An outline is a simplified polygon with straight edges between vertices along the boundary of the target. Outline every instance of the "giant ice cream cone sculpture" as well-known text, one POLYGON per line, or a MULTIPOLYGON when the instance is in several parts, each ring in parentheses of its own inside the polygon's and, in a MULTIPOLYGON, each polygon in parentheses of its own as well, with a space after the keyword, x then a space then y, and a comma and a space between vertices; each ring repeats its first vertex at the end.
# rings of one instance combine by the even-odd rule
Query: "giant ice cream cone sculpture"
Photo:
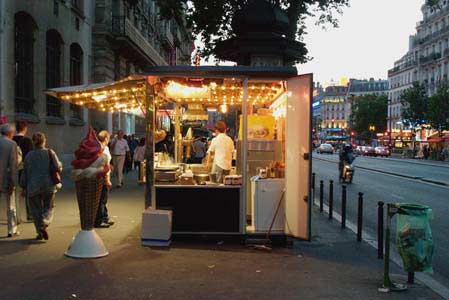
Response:
POLYGON ((72 163, 73 168, 71 176, 75 182, 78 205, 80 212, 81 230, 73 239, 71 244, 65 254, 70 257, 83 258, 94 258, 106 256, 108 253, 101 239, 93 228, 99 204, 102 189, 104 182, 104 177, 109 170, 109 166, 107 161, 107 157, 103 152, 103 147, 96 137, 95 131, 90 127, 87 137, 81 141, 79 148, 75 152, 75 159, 72 163))

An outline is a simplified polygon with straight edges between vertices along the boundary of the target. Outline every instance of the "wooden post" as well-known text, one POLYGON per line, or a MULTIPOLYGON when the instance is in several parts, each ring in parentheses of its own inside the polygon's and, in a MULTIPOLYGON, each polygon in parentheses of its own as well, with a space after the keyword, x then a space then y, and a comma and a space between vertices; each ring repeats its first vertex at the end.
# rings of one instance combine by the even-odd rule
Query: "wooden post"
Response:
POLYGON ((145 209, 151 206, 155 206, 154 199, 154 141, 155 119, 155 110, 154 101, 155 95, 154 86, 146 82, 145 108, 146 116, 146 149, 145 153, 146 163, 146 181, 145 204, 145 209))

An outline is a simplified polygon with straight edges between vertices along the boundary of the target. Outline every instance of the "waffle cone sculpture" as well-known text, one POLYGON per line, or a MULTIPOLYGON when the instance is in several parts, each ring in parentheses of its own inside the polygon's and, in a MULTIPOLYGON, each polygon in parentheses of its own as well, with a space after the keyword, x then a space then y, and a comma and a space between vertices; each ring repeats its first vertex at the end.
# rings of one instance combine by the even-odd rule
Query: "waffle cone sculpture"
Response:
POLYGON ((103 178, 87 178, 76 181, 76 192, 78 204, 80 215, 81 226, 82 230, 91 230, 94 228, 94 224, 97 213, 98 208, 102 189, 103 188, 104 180, 103 178))
POLYGON ((81 230, 74 238, 71 244, 65 254, 70 257, 83 258, 95 258, 109 255, 101 239, 93 229, 104 181, 104 177, 109 170, 109 166, 107 157, 103 152, 104 149, 96 137, 95 131, 90 127, 87 137, 81 141, 79 148, 75 152, 76 159, 72 162, 73 169, 71 173, 71 178, 75 181, 76 189, 76 193, 80 214, 81 230))

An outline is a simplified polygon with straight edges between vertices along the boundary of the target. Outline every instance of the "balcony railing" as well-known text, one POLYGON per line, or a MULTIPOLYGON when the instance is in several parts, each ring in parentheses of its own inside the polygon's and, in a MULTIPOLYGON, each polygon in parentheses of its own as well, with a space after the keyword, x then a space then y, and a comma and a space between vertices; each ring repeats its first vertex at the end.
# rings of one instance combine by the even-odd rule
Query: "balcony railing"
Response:
POLYGON ((163 22, 160 26, 161 41, 164 45, 169 47, 170 48, 174 48, 174 38, 173 34, 170 29, 167 22, 163 22))
POLYGON ((448 32, 449 32, 449 25, 444 27, 443 28, 420 39, 417 39, 418 43, 420 44, 424 44, 438 38, 442 35, 448 32))
POLYGON ((424 64, 435 61, 436 60, 441 58, 442 57, 440 52, 434 52, 436 53, 432 53, 426 56, 421 56, 419 60, 421 64, 424 64))
POLYGON ((124 16, 112 16, 112 22, 111 31, 114 36, 128 39, 130 41, 142 51, 153 61, 158 65, 167 65, 167 63, 151 44, 131 22, 124 16))

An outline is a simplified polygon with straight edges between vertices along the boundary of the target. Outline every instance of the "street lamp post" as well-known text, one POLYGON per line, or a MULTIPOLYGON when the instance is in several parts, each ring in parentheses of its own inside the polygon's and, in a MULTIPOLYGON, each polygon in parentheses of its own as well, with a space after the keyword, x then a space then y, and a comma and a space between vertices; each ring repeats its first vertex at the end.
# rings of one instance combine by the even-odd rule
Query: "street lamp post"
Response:
POLYGON ((389 128, 388 132, 389 136, 389 142, 388 146, 391 154, 392 146, 392 120, 391 109, 392 103, 391 99, 388 99, 388 116, 389 128))

